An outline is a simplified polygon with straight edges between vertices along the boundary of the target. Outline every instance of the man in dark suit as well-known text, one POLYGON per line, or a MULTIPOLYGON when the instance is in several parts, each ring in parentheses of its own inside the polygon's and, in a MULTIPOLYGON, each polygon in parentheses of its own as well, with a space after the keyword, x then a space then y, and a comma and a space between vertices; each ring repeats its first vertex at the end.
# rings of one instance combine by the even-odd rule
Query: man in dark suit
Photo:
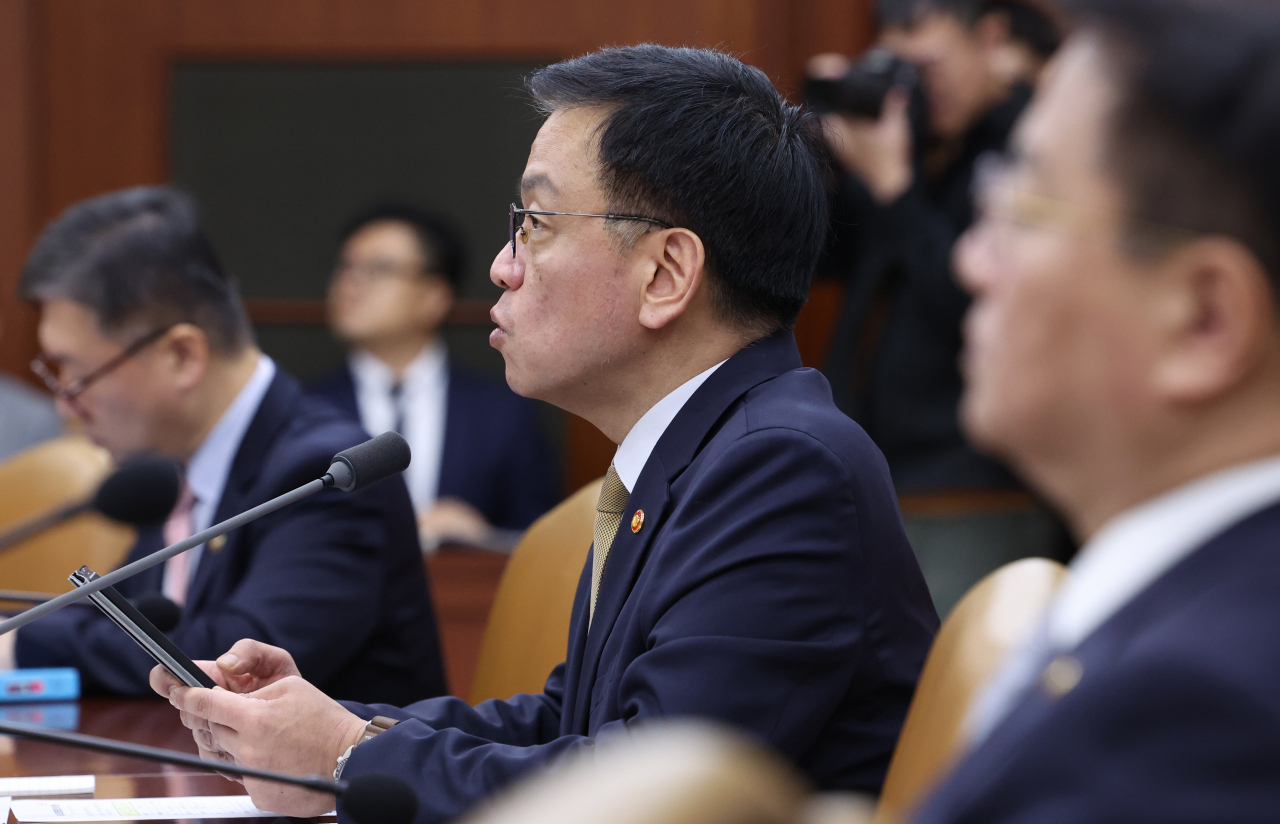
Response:
MULTIPOLYGON (((31 254, 21 281, 22 294, 40 305, 41 369, 64 415, 75 418, 89 437, 119 458, 143 451, 156 451, 184 463, 185 480, 181 500, 163 529, 143 530, 128 558, 133 561, 323 474, 334 454, 367 438, 357 425, 327 405, 305 398, 300 387, 256 347, 232 279, 226 275, 200 228, 195 203, 168 188, 138 188, 104 195, 73 206, 45 231, 31 254)), ((239 638, 255 638, 290 649, 300 669, 329 694, 342 698, 397 696, 406 702, 445 692, 434 617, 421 562, 412 510, 402 480, 396 478, 355 495, 324 491, 133 577, 118 587, 129 598, 162 594, 182 608, 169 637, 192 657, 217 656, 239 638)), ((92 605, 77 605, 52 614, 19 631, 15 654, 19 666, 75 666, 90 690, 145 695, 152 660, 92 605)))
POLYGON ((1243 0, 1080 0, 1068 6, 1077 26, 1016 133, 1013 159, 991 169, 979 193, 984 217, 960 245, 957 267, 975 299, 967 324, 964 420, 971 435, 1015 463, 1063 513, 1085 543, 1032 641, 1011 659, 969 713, 972 749, 913 819, 917 822, 1270 822, 1280 820, 1280 665, 1275 639, 1280 629, 1280 167, 1280 6, 1243 0))
MULTIPOLYGON (((607 50, 542 69, 529 81, 533 97, 549 116, 536 138, 520 185, 525 208, 511 207, 510 237, 493 262, 490 276, 506 290, 494 309, 491 342, 505 357, 508 383, 521 395, 543 398, 591 421, 619 445, 597 505, 594 545, 575 596, 566 661, 552 672, 542 693, 472 706, 441 698, 398 709, 384 705, 335 705, 297 678, 285 653, 247 641, 234 647, 242 667, 205 666, 228 690, 186 690, 156 671, 152 684, 178 706, 207 758, 274 764, 294 772, 393 773, 418 790, 420 822, 450 820, 518 776, 634 724, 672 715, 721 719, 780 749, 821 786, 877 792, 938 619, 906 540, 885 461, 863 431, 834 406, 824 377, 801 367, 790 326, 804 301, 825 228, 824 178, 813 120, 781 99, 763 73, 719 52, 645 46, 607 50)), ((255 802, 292 815, 324 812, 331 801, 248 782, 255 802)))
POLYGON ((533 404, 503 385, 458 366, 449 357, 439 330, 452 307, 464 270, 463 243, 449 222, 409 205, 389 203, 372 207, 352 220, 345 230, 328 297, 329 322, 335 335, 352 349, 345 365, 308 388, 348 413, 374 435, 394 428, 408 439, 415 461, 404 475, 419 519, 424 546, 451 539, 485 543, 503 535, 492 530, 522 530, 559 500, 556 464, 538 429, 533 404))

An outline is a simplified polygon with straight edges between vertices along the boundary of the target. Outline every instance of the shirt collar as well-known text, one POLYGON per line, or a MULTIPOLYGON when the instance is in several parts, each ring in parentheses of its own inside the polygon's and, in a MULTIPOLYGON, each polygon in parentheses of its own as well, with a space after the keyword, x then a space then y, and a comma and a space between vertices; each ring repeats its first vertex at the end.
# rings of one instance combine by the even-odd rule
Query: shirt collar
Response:
POLYGON ((1224 469, 1193 481, 1132 508, 1111 520, 1081 549, 1048 616, 1049 640, 1058 648, 1071 649, 1179 561, 1234 524, 1280 500, 1280 454, 1224 469))
MULTIPOLYGON (((406 390, 426 384, 447 370, 447 349, 443 341, 436 339, 425 346, 405 368, 401 381, 406 390)), ((392 368, 366 350, 354 349, 349 356, 348 363, 354 379, 358 385, 384 392, 389 391, 396 379, 392 368)))
POLYGON ((224 487, 239 446, 275 376, 277 370, 273 360, 265 355, 259 355, 258 363, 252 375, 195 452, 186 467, 185 477, 188 486, 199 502, 210 506, 221 499, 224 487))
POLYGON ((671 392, 647 411, 630 430, 618 448, 613 461, 614 467, 620 479, 628 491, 633 491, 640 475, 654 448, 671 422, 705 380, 727 361, 722 361, 690 379, 671 392))

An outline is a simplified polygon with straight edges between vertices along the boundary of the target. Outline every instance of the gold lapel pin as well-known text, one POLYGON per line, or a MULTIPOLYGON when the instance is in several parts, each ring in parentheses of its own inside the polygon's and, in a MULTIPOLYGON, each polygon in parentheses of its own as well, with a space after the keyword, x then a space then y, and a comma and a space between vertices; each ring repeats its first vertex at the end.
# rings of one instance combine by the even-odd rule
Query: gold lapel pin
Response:
POLYGON ((212 553, 217 554, 224 548, 226 541, 226 535, 218 535, 209 541, 207 545, 208 550, 212 553))
POLYGON ((631 531, 634 533, 638 533, 642 528, 644 521, 644 511, 639 508, 634 514, 631 520, 631 531))
POLYGON ((1083 668, 1078 659, 1069 655, 1060 655, 1052 660, 1042 674, 1041 681, 1044 691, 1051 697, 1055 699, 1060 698, 1070 691, 1079 683, 1083 674, 1083 668))

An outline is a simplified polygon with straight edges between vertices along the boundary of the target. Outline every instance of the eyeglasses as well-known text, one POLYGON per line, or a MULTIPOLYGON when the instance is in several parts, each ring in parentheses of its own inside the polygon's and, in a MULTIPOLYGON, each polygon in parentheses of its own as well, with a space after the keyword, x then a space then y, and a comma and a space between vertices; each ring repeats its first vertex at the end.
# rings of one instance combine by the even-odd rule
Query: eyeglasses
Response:
POLYGON ((380 260, 375 261, 357 262, 339 261, 334 268, 331 279, 335 281, 345 278, 353 279, 358 282, 379 281, 395 278, 409 280, 435 273, 422 263, 414 264, 380 260))
POLYGON ((521 243, 528 243, 528 232, 523 228, 524 216, 528 215, 541 216, 578 216, 618 220, 642 221, 668 229, 675 228, 669 224, 660 220, 643 216, 619 214, 592 214, 520 209, 514 203, 510 205, 509 218, 509 239, 514 259, 516 252, 516 245, 517 229, 519 229, 521 243), (516 221, 519 215, 519 223, 516 221))
MULTIPOLYGON (((975 165, 973 192, 977 220, 975 224, 995 231, 1002 244, 1011 241, 1011 230, 1054 231, 1075 233, 1106 228, 1099 217, 1069 202, 1030 191, 1016 182, 1021 169, 1016 159, 1004 153, 992 151, 980 155, 975 165)), ((1141 254, 1193 239, 1199 234, 1189 229, 1138 219, 1124 219, 1119 235, 1127 247, 1141 254)))
POLYGON ((51 393, 66 402, 74 404, 76 398, 93 384, 114 371, 149 345, 157 341, 172 329, 173 324, 155 330, 134 341, 118 354, 88 374, 65 385, 57 375, 58 367, 43 354, 39 356, 30 363, 31 370, 40 377, 51 393))

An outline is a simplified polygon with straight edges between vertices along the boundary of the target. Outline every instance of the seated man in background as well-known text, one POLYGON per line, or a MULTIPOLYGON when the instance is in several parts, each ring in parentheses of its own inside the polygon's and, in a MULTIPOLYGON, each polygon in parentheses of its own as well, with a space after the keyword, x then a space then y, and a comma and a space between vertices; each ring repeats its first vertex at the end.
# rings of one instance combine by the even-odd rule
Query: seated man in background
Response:
MULTIPOLYGON (((59 409, 118 460, 143 451, 159 452, 184 464, 185 481, 179 502, 163 529, 142 530, 128 560, 135 560, 324 474, 334 453, 366 439, 358 425, 324 403, 313 401, 256 346, 234 282, 224 271, 200 226, 195 202, 170 188, 129 189, 89 199, 66 210, 40 237, 21 276, 21 294, 40 305, 41 370, 57 393, 59 409)), ((392 696, 412 700, 445 692, 435 623, 406 488, 398 478, 355 495, 324 491, 121 582, 118 589, 129 598, 159 592, 182 608, 169 637, 193 658, 218 655, 239 638, 254 638, 290 649, 300 669, 329 694, 350 699, 392 696)), ((93 606, 83 603, 53 613, 16 632, 16 661, 22 667, 75 666, 89 690, 146 695, 151 658, 93 606)))
POLYGON ((1014 657, 971 711, 969 727, 976 745, 914 819, 918 824, 950 822, 1268 822, 1280 820, 1280 597, 1280 161, 1280 6, 1246 0, 1083 0, 1071 3, 1078 24, 1017 133, 1012 157, 981 183, 982 218, 958 249, 958 269, 975 298, 966 326, 964 421, 974 440, 1008 458, 1065 514, 1084 544, 1035 641, 1014 657))
POLYGON ((408 440, 414 457, 405 477, 418 518, 424 549, 449 539, 485 544, 494 539, 493 528, 521 531, 560 500, 555 463, 539 432, 532 404, 503 386, 450 363, 440 330, 454 302, 464 269, 463 241, 447 222, 407 205, 377 205, 353 220, 345 230, 327 301, 332 332, 352 349, 346 365, 309 389, 357 417, 371 435, 394 429, 408 440))
MULTIPOLYGON (((973 448, 959 426, 961 319, 970 300, 955 279, 951 264, 952 245, 972 221, 971 187, 980 155, 1002 149, 1032 90, 1006 65, 1015 36, 1026 36, 1024 23, 1016 29, 1008 3, 992 9, 980 0, 878 0, 882 46, 918 71, 920 112, 909 110, 907 88, 890 91, 878 120, 835 110, 824 116, 826 134, 840 174, 833 202, 832 230, 821 271, 845 282, 845 303, 825 369, 837 404, 861 424, 885 454, 898 494, 954 492, 1007 492, 1022 490, 1021 482, 997 461, 973 448)), ((1071 549, 1057 521, 1045 511, 996 503, 973 513, 907 518, 906 528, 940 612, 945 615, 964 592, 992 569, 1030 553, 1064 557, 1071 549)), ((826 77, 843 77, 850 61, 834 54, 812 59, 811 71, 826 77)), ((1020 5, 1017 22, 1030 15, 1053 27, 1041 11, 1020 5)))
MULTIPOLYGON (((157 670, 152 684, 181 710, 204 756, 299 773, 392 773, 418 790, 420 823, 451 820, 516 777, 628 726, 668 715, 719 718, 778 748, 820 786, 877 793, 938 620, 904 534, 884 459, 859 427, 834 407, 825 378, 802 366, 790 327, 804 301, 826 227, 824 178, 814 121, 781 99, 764 73, 719 52, 644 46, 601 51, 542 69, 528 83, 545 114, 520 185, 525 209, 511 208, 510 234, 489 271, 505 292, 493 310, 492 344, 505 356, 507 381, 521 395, 542 398, 590 421, 619 446, 598 501, 593 547, 574 600, 566 662, 553 669, 542 693, 472 706, 447 697, 400 708, 336 703, 299 678, 286 652, 246 641, 207 669, 226 690, 186 690, 157 670)), ((330 809, 333 798, 248 781, 256 805, 278 812, 310 816, 330 809)))

